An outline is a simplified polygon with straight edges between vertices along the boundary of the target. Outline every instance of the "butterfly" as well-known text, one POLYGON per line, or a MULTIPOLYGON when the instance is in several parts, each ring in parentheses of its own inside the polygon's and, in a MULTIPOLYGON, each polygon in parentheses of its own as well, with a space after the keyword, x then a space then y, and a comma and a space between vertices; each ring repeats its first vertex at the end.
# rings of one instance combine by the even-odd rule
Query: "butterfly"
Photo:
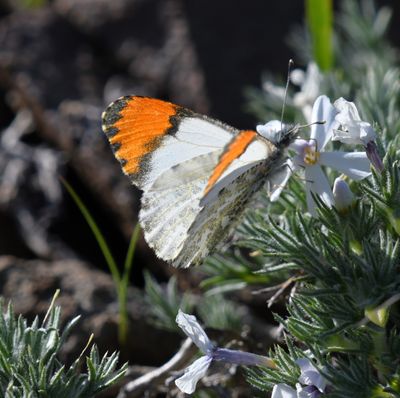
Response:
POLYGON ((109 105, 102 115, 102 127, 111 145, 115 156, 120 162, 123 171, 137 187, 143 190, 139 220, 143 230, 145 239, 156 255, 177 267, 184 268, 201 263, 207 255, 228 238, 230 233, 239 222, 251 198, 266 184, 273 190, 280 186, 275 181, 282 181, 282 172, 286 158, 286 150, 297 134, 297 128, 282 128, 282 122, 270 122, 272 128, 257 131, 236 129, 226 124, 172 103, 152 98, 137 96, 124 96, 109 105))

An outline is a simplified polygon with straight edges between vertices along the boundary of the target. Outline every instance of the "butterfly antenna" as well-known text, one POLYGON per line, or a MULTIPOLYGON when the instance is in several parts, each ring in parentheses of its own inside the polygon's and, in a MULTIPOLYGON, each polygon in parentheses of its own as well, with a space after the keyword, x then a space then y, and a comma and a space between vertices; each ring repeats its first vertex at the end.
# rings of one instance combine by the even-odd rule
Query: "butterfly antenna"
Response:
POLYGON ((283 120, 285 108, 287 97, 288 90, 290 82, 290 73, 292 68, 294 64, 294 61, 291 59, 289 59, 288 66, 287 79, 285 88, 283 104, 282 105, 281 118, 280 123, 281 121, 281 132, 283 128, 283 120))
POLYGON ((301 125, 297 125, 296 128, 299 129, 305 128, 309 127, 313 125, 322 125, 326 123, 326 121, 324 120, 320 121, 317 121, 301 125))

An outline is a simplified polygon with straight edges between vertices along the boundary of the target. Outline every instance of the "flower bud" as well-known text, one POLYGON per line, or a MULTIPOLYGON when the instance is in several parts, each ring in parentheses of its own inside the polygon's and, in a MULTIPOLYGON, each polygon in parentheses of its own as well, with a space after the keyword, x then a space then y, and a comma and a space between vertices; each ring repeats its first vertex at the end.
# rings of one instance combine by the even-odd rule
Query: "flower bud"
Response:
POLYGON ((383 328, 384 328, 387 322, 389 315, 389 309, 385 307, 378 308, 376 307, 374 308, 367 308, 364 310, 364 314, 370 321, 379 326, 383 328))
POLYGON ((377 171, 381 173, 382 172, 384 168, 383 163, 379 155, 376 144, 374 141, 369 141, 366 146, 366 153, 368 158, 377 171))
POLYGON ((354 202, 354 195, 345 181, 340 178, 336 178, 334 183, 333 192, 334 200, 336 209, 341 213, 346 213, 350 208, 354 202))

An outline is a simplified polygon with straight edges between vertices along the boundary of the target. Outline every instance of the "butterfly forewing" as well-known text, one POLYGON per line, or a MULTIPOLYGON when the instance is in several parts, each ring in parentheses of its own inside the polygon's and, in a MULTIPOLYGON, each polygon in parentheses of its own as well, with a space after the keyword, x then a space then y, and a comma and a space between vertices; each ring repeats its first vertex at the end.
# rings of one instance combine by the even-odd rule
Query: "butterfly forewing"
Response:
POLYGON ((171 103, 151 98, 135 96, 127 96, 119 99, 111 104, 103 114, 103 128, 113 148, 116 157, 121 163, 123 170, 139 188, 146 190, 162 173, 179 164, 195 157, 223 149, 239 131, 225 124, 197 114, 187 109, 171 103))

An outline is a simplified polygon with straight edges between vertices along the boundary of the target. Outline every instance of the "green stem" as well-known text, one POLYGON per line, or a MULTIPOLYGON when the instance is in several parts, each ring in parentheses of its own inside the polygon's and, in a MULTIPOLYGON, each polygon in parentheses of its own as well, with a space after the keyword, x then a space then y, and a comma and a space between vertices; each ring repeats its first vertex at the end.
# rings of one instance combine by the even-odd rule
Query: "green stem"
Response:
POLYGON ((131 237, 125 261, 123 275, 120 283, 118 287, 119 315, 119 341, 122 347, 126 344, 128 334, 128 321, 127 300, 127 296, 129 280, 130 274, 131 272, 136 245, 140 235, 140 225, 136 224, 131 237))
POLYGON ((311 36, 314 58, 317 64, 322 71, 327 71, 332 68, 333 62, 333 5, 332 0, 305 0, 306 12, 306 17, 307 23, 311 36))

